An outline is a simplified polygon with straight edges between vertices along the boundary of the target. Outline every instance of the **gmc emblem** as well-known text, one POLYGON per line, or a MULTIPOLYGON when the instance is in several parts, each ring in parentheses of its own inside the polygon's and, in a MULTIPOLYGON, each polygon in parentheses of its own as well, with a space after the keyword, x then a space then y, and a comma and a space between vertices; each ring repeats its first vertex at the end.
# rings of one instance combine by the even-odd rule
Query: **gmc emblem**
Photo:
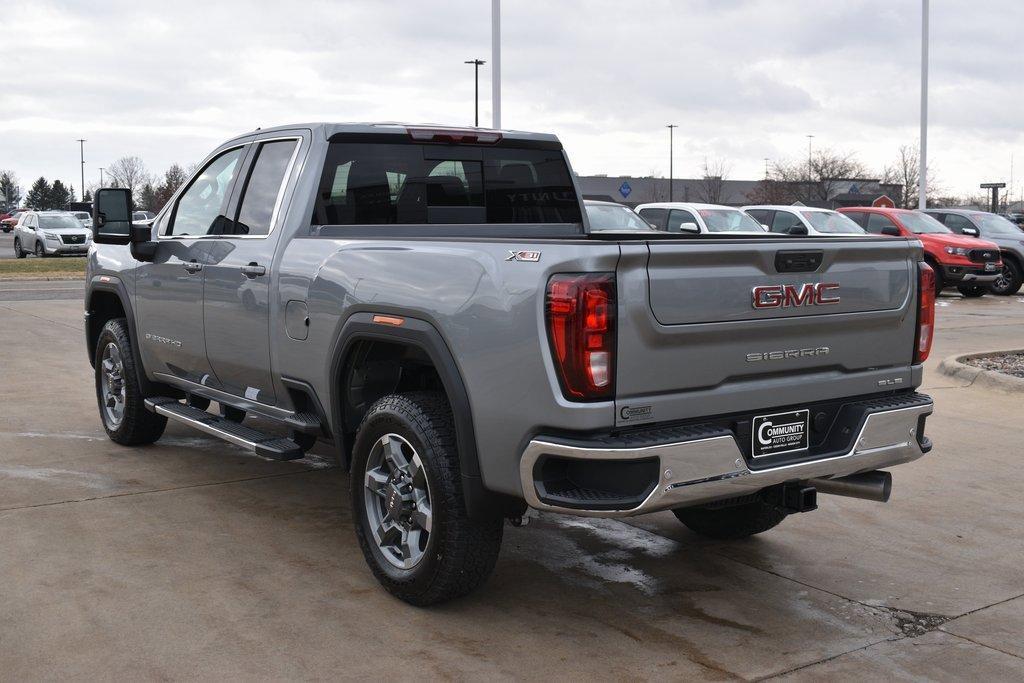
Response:
POLYGON ((752 306, 758 309, 839 304, 840 296, 828 296, 828 293, 839 288, 839 283, 806 283, 801 285, 777 285, 757 286, 752 289, 752 306))

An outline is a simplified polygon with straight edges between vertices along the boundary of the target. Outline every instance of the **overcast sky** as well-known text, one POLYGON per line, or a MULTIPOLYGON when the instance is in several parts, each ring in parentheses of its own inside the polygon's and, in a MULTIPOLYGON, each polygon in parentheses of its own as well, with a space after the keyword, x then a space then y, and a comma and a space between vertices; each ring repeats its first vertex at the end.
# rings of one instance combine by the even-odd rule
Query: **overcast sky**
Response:
MULTIPOLYGON (((78 137, 86 137, 86 185, 98 181, 98 168, 123 155, 139 155, 154 173, 173 162, 194 163, 227 137, 256 127, 313 120, 352 121, 392 120, 467 125, 473 117, 472 57, 490 60, 490 1, 241 2, 212 0, 65 2, 0 0, 4 45, 0 58, 0 168, 13 168, 26 188, 40 174, 79 186, 78 137)), ((699 177, 705 157, 727 161, 733 178, 762 178, 765 162, 805 157, 809 133, 815 146, 853 152, 872 170, 892 162, 900 145, 915 143, 919 132, 920 0, 545 0, 503 0, 503 125, 559 134, 578 174, 668 175, 668 123, 676 123, 675 177, 699 177)), ((931 0, 930 158, 946 193, 976 193, 979 181, 1009 180, 1011 154, 1017 151, 1016 195, 1023 185, 1024 3, 1019 0, 931 0)), ((481 123, 490 124, 490 64, 481 68, 481 123)))

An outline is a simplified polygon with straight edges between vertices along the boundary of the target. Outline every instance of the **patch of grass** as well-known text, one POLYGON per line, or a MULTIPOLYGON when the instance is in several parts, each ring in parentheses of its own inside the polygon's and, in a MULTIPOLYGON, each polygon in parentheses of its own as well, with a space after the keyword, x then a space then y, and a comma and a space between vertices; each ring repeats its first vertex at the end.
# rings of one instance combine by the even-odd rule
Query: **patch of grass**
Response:
POLYGON ((25 279, 83 279, 85 274, 86 258, 74 257, 59 257, 45 258, 30 257, 23 259, 0 259, 0 280, 25 279))

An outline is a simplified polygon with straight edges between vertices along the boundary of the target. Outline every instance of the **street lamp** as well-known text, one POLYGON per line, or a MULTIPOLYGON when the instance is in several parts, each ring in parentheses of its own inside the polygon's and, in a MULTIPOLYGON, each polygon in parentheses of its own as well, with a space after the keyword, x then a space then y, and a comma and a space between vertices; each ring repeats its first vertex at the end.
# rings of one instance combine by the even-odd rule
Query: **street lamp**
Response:
POLYGON ((100 177, 100 187, 103 187, 104 183, 104 178, 103 174, 104 170, 104 167, 99 167, 100 177))
POLYGON ((479 67, 487 63, 484 60, 476 59, 464 61, 465 64, 474 64, 474 70, 475 90, 474 99, 474 126, 479 128, 479 67))
POLYGON ((674 170, 674 140, 673 138, 674 128, 679 127, 675 124, 666 124, 670 132, 670 171, 669 178, 670 182, 669 193, 669 202, 673 201, 674 170))
POLYGON ((929 0, 922 0, 921 70, 920 142, 919 157, 919 210, 926 210, 927 200, 927 116, 928 62, 929 18, 929 0))
POLYGON ((84 202, 84 145, 85 139, 76 139, 80 144, 80 169, 81 173, 80 196, 84 202))
POLYGON ((500 76, 501 72, 500 47, 500 0, 492 0, 491 7, 492 30, 491 39, 491 83, 492 105, 492 128, 501 129, 501 83, 500 76))

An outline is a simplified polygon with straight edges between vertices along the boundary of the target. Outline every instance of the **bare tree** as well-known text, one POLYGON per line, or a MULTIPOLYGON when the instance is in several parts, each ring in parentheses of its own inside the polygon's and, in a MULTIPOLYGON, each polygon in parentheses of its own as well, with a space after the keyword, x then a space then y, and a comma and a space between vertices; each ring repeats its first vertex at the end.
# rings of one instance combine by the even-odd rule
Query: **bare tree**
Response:
MULTIPOLYGON (((920 167, 919 147, 915 145, 904 145, 899 148, 898 155, 894 163, 885 167, 882 173, 882 184, 898 184, 902 186, 901 196, 894 198, 898 207, 910 209, 918 207, 920 167)), ((929 206, 942 190, 938 183, 934 169, 929 165, 927 169, 927 199, 929 206)))
POLYGON ((775 168, 776 179, 792 186, 795 199, 810 205, 827 205, 829 201, 836 193, 840 181, 853 178, 863 178, 866 174, 865 168, 852 153, 840 153, 825 148, 816 152, 809 160, 802 162, 777 164, 775 168))
POLYGON ((770 178, 765 178, 757 183, 752 191, 746 195, 747 202, 751 204, 768 205, 783 205, 795 203, 797 197, 792 184, 770 178))
POLYGON ((126 156, 118 159, 106 168, 106 174, 110 179, 111 186, 125 188, 130 190, 135 201, 139 200, 138 192, 150 180, 149 175, 141 158, 134 156, 126 156))
POLYGON ((700 190, 701 201, 712 204, 720 204, 723 200, 725 181, 727 180, 730 169, 729 165, 724 160, 720 159, 709 162, 705 156, 703 167, 703 175, 700 190))

